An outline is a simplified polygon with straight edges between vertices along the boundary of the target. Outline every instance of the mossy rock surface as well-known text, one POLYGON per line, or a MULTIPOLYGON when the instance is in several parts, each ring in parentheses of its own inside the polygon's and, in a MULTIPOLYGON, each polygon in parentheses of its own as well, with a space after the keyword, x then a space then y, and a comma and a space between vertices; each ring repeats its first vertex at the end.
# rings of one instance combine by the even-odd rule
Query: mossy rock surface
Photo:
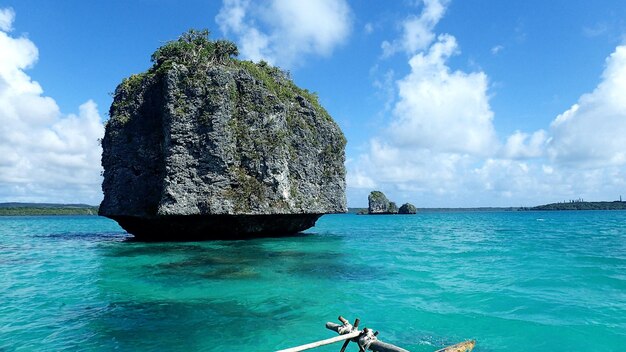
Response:
POLYGON ((285 72, 264 62, 256 63, 234 59, 235 50, 226 41, 210 41, 206 32, 188 32, 178 40, 166 44, 153 55, 154 66, 147 71, 124 79, 116 89, 103 141, 104 199, 100 207, 100 214, 111 217, 132 217, 147 218, 188 215, 256 215, 337 213, 346 211, 345 184, 345 137, 328 113, 319 103, 316 95, 296 86, 285 72))

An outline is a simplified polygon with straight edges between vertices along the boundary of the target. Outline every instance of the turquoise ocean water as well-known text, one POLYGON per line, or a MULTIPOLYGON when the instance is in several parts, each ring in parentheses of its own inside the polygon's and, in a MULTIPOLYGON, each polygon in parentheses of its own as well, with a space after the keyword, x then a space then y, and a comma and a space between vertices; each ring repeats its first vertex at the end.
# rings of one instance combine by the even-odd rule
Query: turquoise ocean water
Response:
MULTIPOLYGON (((145 244, 130 241, 115 222, 99 217, 0 217, 0 351, 157 351, 270 351, 333 336, 323 325, 340 314, 352 319, 360 316, 362 325, 380 329, 379 339, 416 351, 429 351, 470 338, 478 341, 475 351, 622 351, 626 345, 626 212, 477 212, 423 213, 413 216, 376 216, 332 215, 321 217, 316 227, 296 237, 235 241, 145 244)), ((315 351, 338 351, 338 344, 315 351)))

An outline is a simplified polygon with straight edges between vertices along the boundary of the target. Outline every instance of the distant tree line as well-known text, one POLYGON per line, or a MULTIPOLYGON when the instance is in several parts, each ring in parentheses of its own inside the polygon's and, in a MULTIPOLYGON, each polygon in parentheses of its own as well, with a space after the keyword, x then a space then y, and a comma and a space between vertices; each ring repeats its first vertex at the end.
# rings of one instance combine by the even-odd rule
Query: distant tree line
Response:
POLYGON ((610 201, 596 202, 586 202, 581 199, 573 201, 560 203, 554 203, 532 207, 526 208, 528 207, 521 208, 521 210, 626 210, 626 202, 619 201, 615 201, 609 202, 610 201))
POLYGON ((30 216, 53 215, 98 215, 98 207, 94 206, 76 207, 26 207, 20 206, 18 207, 0 207, 0 216, 30 216))

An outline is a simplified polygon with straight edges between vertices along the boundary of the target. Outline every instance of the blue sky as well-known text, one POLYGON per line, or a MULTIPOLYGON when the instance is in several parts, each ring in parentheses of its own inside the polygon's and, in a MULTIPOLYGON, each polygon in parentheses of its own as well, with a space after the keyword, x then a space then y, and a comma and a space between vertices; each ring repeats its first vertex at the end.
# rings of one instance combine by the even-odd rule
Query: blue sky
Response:
POLYGON ((364 206, 370 190, 381 190, 398 203, 409 201, 420 207, 491 206, 526 206, 571 199, 610 200, 626 194, 626 34, 626 4, 622 1, 476 1, 468 0, 360 1, 328 0, 304 1, 190 1, 156 0, 96 2, 76 1, 0 1, 0 201, 100 202, 101 198, 98 138, 102 136, 112 92, 123 77, 148 69, 150 53, 189 28, 209 28, 214 38, 225 37, 239 44, 242 59, 264 59, 289 70, 297 84, 318 93, 323 104, 340 125, 347 137, 348 206, 364 206))

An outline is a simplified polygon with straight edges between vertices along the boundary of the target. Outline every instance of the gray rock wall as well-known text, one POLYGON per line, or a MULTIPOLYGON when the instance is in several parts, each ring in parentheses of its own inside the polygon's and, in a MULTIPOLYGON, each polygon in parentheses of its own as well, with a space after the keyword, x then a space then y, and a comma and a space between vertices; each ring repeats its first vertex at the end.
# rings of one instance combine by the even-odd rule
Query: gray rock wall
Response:
POLYGON ((346 141, 338 126, 320 105, 314 95, 295 86, 281 71, 267 65, 258 65, 248 62, 233 61, 226 64, 209 65, 199 72, 195 67, 174 63, 165 69, 153 70, 125 79, 116 90, 103 142, 104 199, 100 207, 100 214, 114 218, 145 219, 173 216, 317 214, 346 212, 344 152, 346 141))

